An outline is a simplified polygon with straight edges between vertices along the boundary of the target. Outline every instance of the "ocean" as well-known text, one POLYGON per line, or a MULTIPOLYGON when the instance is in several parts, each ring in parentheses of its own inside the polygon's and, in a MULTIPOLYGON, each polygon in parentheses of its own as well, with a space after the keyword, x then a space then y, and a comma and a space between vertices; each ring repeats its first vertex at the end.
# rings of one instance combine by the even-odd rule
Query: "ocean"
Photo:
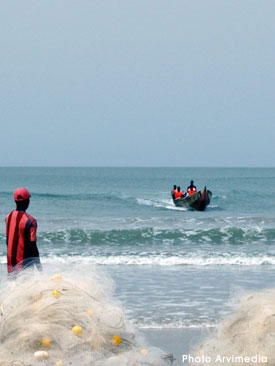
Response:
MULTIPOLYGON (((85 267, 94 265, 113 279, 115 286, 113 296, 121 305, 129 321, 166 352, 187 352, 188 335, 195 330, 207 334, 232 312, 235 302, 247 291, 257 291, 275 287, 275 209, 275 169, 271 168, 0 168, 0 215, 2 222, 0 229, 0 266, 1 282, 5 281, 6 275, 5 217, 14 207, 13 192, 18 186, 28 187, 32 197, 28 212, 38 220, 38 245, 43 266, 52 265, 78 268, 79 273, 85 267), (179 185, 185 190, 192 178, 199 190, 205 186, 213 192, 212 201, 203 213, 174 207, 170 194, 173 184, 179 185), (170 337, 163 337, 164 334, 177 334, 177 351, 170 337)), ((194 342, 201 340, 201 334, 194 342)))

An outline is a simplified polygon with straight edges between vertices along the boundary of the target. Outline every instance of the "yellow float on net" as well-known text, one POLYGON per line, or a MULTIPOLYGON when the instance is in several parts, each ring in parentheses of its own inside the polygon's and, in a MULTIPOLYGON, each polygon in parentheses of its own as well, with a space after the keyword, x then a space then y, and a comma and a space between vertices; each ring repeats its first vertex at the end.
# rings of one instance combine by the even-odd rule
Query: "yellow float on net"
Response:
POLYGON ((56 362, 56 366, 62 366, 63 364, 61 360, 56 362))
POLYGON ((44 339, 43 337, 41 344, 42 342, 43 347, 50 347, 51 345, 51 340, 49 338, 45 337, 44 339))
POLYGON ((77 325, 72 328, 72 332, 77 335, 83 334, 82 333, 82 327, 78 325, 77 325))
POLYGON ((62 279, 62 275, 60 274, 56 274, 52 276, 54 277, 50 278, 53 280, 62 279))
POLYGON ((140 352, 144 355, 147 355, 148 354, 148 350, 144 349, 143 348, 140 352))
POLYGON ((55 297, 59 297, 60 295, 58 291, 57 290, 53 290, 52 293, 55 297))
POLYGON ((90 309, 87 311, 90 316, 93 316, 94 315, 94 311, 91 309, 90 309))
POLYGON ((117 335, 115 334, 112 339, 112 343, 115 344, 120 344, 121 342, 121 338, 117 335))
POLYGON ((33 311, 38 311, 39 309, 39 305, 36 303, 35 303, 32 305, 33 311))

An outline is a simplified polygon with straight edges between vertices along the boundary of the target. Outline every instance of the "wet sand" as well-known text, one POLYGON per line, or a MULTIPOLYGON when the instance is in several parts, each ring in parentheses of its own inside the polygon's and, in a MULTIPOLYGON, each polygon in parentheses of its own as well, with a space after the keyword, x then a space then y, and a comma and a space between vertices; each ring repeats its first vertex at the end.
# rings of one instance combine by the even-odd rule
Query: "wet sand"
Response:
POLYGON ((191 349, 198 344, 210 334, 213 330, 213 328, 206 329, 194 328, 182 328, 180 329, 141 329, 140 332, 146 339, 150 345, 159 348, 164 351, 168 354, 173 354, 175 359, 173 366, 179 365, 183 365, 182 359, 182 355, 190 353, 191 349))

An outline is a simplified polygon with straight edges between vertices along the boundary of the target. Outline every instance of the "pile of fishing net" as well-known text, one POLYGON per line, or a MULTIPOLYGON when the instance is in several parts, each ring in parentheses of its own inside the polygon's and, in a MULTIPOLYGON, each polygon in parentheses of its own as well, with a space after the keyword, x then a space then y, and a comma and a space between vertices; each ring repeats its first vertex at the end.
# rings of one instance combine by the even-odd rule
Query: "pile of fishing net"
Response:
POLYGON ((165 366, 171 364, 171 360, 164 355, 160 350, 145 347, 142 341, 127 322, 120 307, 114 304, 106 294, 107 288, 112 287, 108 280, 94 271, 90 271, 84 278, 71 271, 66 273, 58 274, 26 270, 14 279, 8 280, 1 286, 0 293, 0 366, 21 365, 39 365, 64 366, 68 365, 99 366, 150 365, 165 366))
POLYGON ((250 293, 243 296, 231 315, 221 323, 216 332, 202 343, 193 353, 198 358, 190 364, 196 364, 196 366, 214 364, 218 366, 225 365, 241 365, 241 364, 275 366, 275 355, 274 351, 275 343, 275 289, 258 292, 250 293), (207 358, 211 358, 212 362, 208 363, 207 358))

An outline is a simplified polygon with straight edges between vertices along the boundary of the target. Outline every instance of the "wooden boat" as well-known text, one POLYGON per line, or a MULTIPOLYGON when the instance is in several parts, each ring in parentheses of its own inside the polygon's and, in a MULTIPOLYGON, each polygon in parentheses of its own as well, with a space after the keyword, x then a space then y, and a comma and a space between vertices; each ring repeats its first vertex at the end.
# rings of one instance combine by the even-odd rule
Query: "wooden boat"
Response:
POLYGON ((201 211, 205 210, 205 208, 210 202, 212 196, 212 192, 205 187, 202 190, 195 193, 189 196, 189 195, 175 199, 173 199, 175 206, 178 207, 192 208, 196 210, 201 211))

